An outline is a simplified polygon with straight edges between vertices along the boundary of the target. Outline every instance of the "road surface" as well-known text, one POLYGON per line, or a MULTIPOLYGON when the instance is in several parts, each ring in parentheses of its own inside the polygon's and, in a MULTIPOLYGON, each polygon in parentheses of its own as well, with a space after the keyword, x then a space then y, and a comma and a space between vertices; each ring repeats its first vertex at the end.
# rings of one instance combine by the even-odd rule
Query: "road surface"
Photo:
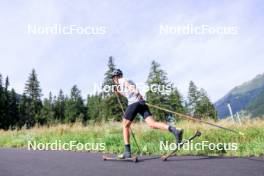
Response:
POLYGON ((113 176, 171 176, 175 175, 184 176, 264 176, 264 157, 256 158, 228 158, 216 157, 194 156, 175 157, 165 162, 158 157, 154 157, 146 156, 142 157, 138 163, 134 163, 129 161, 102 161, 102 154, 98 153, 73 152, 61 151, 31 151, 24 149, 0 149, 0 175, 3 176, 113 176))

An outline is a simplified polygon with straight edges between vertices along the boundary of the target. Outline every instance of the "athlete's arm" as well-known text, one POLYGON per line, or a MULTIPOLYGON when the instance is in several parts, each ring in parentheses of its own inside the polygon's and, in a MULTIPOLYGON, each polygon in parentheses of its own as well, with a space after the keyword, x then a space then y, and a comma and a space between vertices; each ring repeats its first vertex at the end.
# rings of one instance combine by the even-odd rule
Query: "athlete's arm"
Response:
POLYGON ((122 96, 121 92, 118 90, 117 86, 114 86, 114 93, 119 96, 122 96))
POLYGON ((134 93, 138 98, 139 99, 143 99, 143 97, 140 93, 138 89, 137 89, 135 85, 130 84, 126 79, 124 83, 125 86, 129 91, 134 93))

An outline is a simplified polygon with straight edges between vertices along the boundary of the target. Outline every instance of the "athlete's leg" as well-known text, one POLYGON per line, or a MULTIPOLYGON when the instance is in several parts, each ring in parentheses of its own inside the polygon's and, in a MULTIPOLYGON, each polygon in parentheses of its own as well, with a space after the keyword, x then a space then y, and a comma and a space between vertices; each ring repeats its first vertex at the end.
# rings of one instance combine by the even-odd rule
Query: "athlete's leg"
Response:
POLYGON ((132 123, 132 122, 135 117, 137 113, 137 104, 132 104, 128 106, 123 117, 122 128, 123 126, 123 137, 125 146, 125 150, 123 154, 121 155, 119 155, 119 157, 124 159, 125 158, 130 158, 131 156, 130 139, 130 127, 132 123))
POLYGON ((183 130, 179 130, 172 126, 168 125, 164 123, 155 121, 153 117, 151 115, 147 117, 146 116, 145 120, 149 127, 156 129, 160 129, 167 130, 173 134, 175 136, 177 144, 180 143, 181 143, 183 134, 183 130))
POLYGON ((128 120, 124 118, 123 119, 122 125, 123 127, 123 136, 124 142, 125 146, 124 144, 125 149, 123 154, 119 155, 118 157, 122 159, 129 158, 131 157, 130 139, 130 128, 132 121, 128 120))
POLYGON ((123 137, 125 145, 131 144, 130 143, 130 128, 132 121, 128 120, 124 118, 123 121, 122 126, 123 124, 123 137))
POLYGON ((155 121, 153 117, 151 116, 147 116, 149 117, 145 118, 145 122, 147 123, 149 127, 156 129, 160 129, 167 130, 169 129, 169 125, 166 124, 162 122, 159 122, 155 121))

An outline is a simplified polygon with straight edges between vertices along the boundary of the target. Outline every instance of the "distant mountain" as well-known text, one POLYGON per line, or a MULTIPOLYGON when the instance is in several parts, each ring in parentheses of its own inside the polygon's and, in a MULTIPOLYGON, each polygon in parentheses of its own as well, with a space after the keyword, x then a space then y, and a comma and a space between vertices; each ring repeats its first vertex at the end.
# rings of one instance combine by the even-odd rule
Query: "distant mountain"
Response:
POLYGON ((262 116, 263 118, 264 114, 264 89, 249 105, 246 109, 252 116, 253 117, 260 117, 262 116))
POLYGON ((264 74, 262 74, 257 76, 253 79, 247 82, 243 83, 243 84, 232 89, 229 93, 219 100, 214 104, 218 112, 218 118, 222 119, 228 116, 230 116, 227 106, 228 103, 230 103, 232 107, 233 113, 234 113, 238 112, 242 110, 246 110, 254 116, 259 115, 261 115, 262 110, 261 107, 261 102, 264 102, 264 74))

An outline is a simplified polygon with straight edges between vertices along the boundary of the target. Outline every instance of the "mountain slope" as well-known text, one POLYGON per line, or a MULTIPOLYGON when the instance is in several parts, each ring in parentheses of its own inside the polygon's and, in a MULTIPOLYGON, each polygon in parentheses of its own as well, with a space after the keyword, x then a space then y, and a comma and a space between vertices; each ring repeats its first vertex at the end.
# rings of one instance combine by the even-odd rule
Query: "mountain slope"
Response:
POLYGON ((253 116, 251 117, 259 117, 264 116, 264 89, 249 105, 246 110, 253 116))
POLYGON ((264 99, 260 97, 260 101, 255 99, 264 91, 264 74, 262 74, 257 76, 253 79, 247 82, 243 83, 243 84, 232 89, 229 93, 219 100, 214 104, 218 112, 218 118, 224 118, 230 115, 227 106, 228 103, 230 103, 232 107, 233 112, 235 113, 246 109, 251 113, 255 109, 253 108, 258 108, 258 103, 264 99), (250 105, 255 101, 257 101, 254 105, 250 105), (252 108, 247 108, 247 107, 251 107, 252 108))

